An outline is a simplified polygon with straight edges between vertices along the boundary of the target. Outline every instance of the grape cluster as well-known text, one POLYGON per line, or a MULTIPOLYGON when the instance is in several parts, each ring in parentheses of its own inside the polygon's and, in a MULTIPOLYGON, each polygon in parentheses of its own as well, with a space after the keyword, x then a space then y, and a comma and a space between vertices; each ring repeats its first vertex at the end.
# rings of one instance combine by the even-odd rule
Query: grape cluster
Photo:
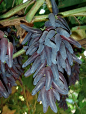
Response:
POLYGON ((16 79, 17 81, 19 78, 20 75, 21 77, 23 70, 21 68, 21 64, 19 64, 18 60, 22 58, 20 57, 16 58, 13 60, 13 67, 9 68, 7 64, 5 62, 5 64, 0 61, 0 97, 4 96, 6 99, 9 95, 10 93, 11 95, 11 89, 12 87, 17 85, 16 83, 16 79))
MULTIPOLYGON (((19 75, 20 77, 22 73, 20 64, 18 62, 18 58, 15 58, 13 61, 13 67, 11 68, 10 69, 6 63, 5 64, 0 61, 0 67, 1 65, 0 70, 0 97, 4 96, 6 99, 9 95, 10 93, 11 95, 11 89, 12 87, 18 85, 16 84, 16 80, 20 79, 19 78, 19 75)), ((20 57, 19 58, 20 60, 20 57)))
POLYGON ((63 74, 64 74, 64 69, 70 77, 71 73, 71 66, 73 65, 73 61, 75 61, 80 64, 81 64, 81 62, 75 55, 71 43, 79 48, 81 48, 81 45, 76 41, 72 38, 70 37, 71 33, 68 25, 65 19, 59 16, 55 17, 56 16, 52 13, 50 13, 49 16, 49 20, 45 22, 45 30, 42 31, 42 30, 29 27, 23 24, 19 25, 28 32, 22 43, 23 45, 27 42, 28 42, 26 47, 25 45, 24 48, 26 51, 26 55, 31 55, 31 57, 24 63, 22 67, 24 68, 25 67, 32 63, 33 63, 32 65, 25 74, 26 77, 31 75, 33 72, 34 74, 33 76, 34 80, 33 84, 37 86, 32 90, 32 95, 34 95, 39 91, 40 91, 38 97, 38 102, 41 101, 42 101, 44 114, 47 110, 48 106, 50 106, 52 110, 56 113, 57 113, 57 108, 55 103, 57 98, 58 101, 60 101, 60 95, 67 95, 68 93, 68 86, 65 78, 63 74))
POLYGON ((11 94, 11 89, 12 87, 17 85, 16 82, 17 79, 19 79, 19 76, 22 74, 21 65, 19 62, 21 59, 21 57, 18 57, 13 60, 13 50, 15 53, 16 49, 15 46, 13 49, 13 45, 10 41, 9 43, 7 38, 4 38, 5 35, 3 31, 0 31, 0 39, 1 37, 0 44, 0 97, 2 97, 2 96, 6 98, 10 95, 8 94, 11 94))
POLYGON ((72 84, 74 85, 76 81, 79 81, 79 76, 80 70, 79 72, 80 67, 78 63, 74 63, 73 67, 72 65, 72 71, 71 69, 72 72, 70 76, 69 77, 69 85, 73 85, 72 84))

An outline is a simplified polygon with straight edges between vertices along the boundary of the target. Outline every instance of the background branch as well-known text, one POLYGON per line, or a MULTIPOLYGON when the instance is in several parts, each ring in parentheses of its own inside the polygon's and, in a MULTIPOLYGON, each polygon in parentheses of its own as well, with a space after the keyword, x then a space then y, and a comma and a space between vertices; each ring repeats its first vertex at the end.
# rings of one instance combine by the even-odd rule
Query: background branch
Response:
MULTIPOLYGON (((28 23, 28 22, 25 18, 25 16, 23 17, 14 17, 7 19, 2 20, 0 21, 0 25, 4 26, 17 25, 21 24, 21 21, 28 23)), ((83 7, 79 8, 67 11, 58 13, 62 15, 64 16, 62 17, 75 16, 86 16, 86 12, 84 11, 86 11, 86 7, 83 7)), ((48 14, 46 15, 35 16, 34 17, 30 23, 38 22, 45 21, 46 21, 47 18, 48 20, 48 14)), ((30 17, 31 14, 32 15, 31 13, 30 15, 30 12, 29 12, 29 17, 30 17)), ((31 19, 29 20, 30 22, 31 19)), ((32 12, 34 12, 33 10, 32 12)), ((32 17, 34 16, 31 17, 32 19, 32 17)), ((28 19, 29 19, 29 18, 28 18, 28 19)))
POLYGON ((46 0, 38 0, 37 3, 36 1, 34 5, 27 14, 26 16, 26 20, 30 23, 32 20, 35 14, 45 1, 46 0))
POLYGON ((7 18, 15 14, 19 11, 23 9, 28 5, 28 6, 34 3, 36 1, 34 0, 31 2, 31 0, 30 0, 26 2, 11 9, 11 10, 4 14, 0 16, 1 20, 3 18, 7 18))

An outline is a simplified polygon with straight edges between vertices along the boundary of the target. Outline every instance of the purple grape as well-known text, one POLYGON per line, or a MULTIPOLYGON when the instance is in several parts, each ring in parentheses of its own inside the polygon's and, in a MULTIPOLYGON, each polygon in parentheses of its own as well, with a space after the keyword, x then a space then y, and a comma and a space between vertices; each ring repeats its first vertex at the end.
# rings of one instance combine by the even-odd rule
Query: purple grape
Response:
POLYGON ((45 68, 42 68, 38 73, 34 79, 34 80, 33 84, 36 85, 41 78, 45 75, 45 68))
POLYGON ((67 59, 66 59, 65 63, 66 61, 66 71, 68 75, 71 75, 71 67, 67 59))
POLYGON ((46 92, 47 94, 45 87, 45 85, 41 90, 41 95, 42 99, 43 107, 47 107, 47 96, 46 92))
POLYGON ((52 84, 53 88, 57 90, 60 94, 65 95, 69 94, 68 93, 68 91, 64 89, 61 89, 53 80, 52 84))
POLYGON ((61 72, 59 72, 59 79, 64 83, 65 87, 65 89, 69 90, 68 89, 68 88, 66 80, 61 72))
POLYGON ((44 63, 46 59, 46 55, 45 48, 44 48, 41 54, 41 63, 44 63))
POLYGON ((46 38, 47 39, 51 39, 55 34, 55 30, 50 30, 47 35, 46 38))
POLYGON ((23 49, 26 51, 28 48, 28 46, 24 46, 23 49))
POLYGON ((39 29, 34 28, 27 26, 23 24, 20 24, 21 27, 27 31, 30 32, 39 34, 43 32, 39 29))
POLYGON ((65 30, 61 28, 56 28, 57 33, 66 37, 70 37, 70 34, 65 30))
POLYGON ((38 38, 42 35, 40 34, 35 33, 31 35, 32 39, 36 40, 34 39, 37 38, 38 38))
POLYGON ((59 87, 63 90, 64 88, 65 90, 65 86, 63 82, 59 79, 60 80, 54 80, 54 81, 58 86, 59 87))
POLYGON ((56 49, 58 51, 59 51, 61 43, 61 38, 59 34, 56 34, 55 37, 56 49))
POLYGON ((46 66, 46 60, 43 64, 42 62, 41 64, 38 68, 33 76, 34 77, 39 73, 37 72, 41 72, 39 71, 46 66))
POLYGON ((31 71, 31 68, 30 68, 25 72, 24 76, 27 77, 31 75, 33 73, 29 72, 31 71))
POLYGON ((0 92, 2 95, 3 96, 6 98, 9 96, 8 93, 5 88, 0 79, 0 92))
POLYGON ((57 65, 52 64, 51 68, 52 70, 53 75, 55 80, 59 80, 59 75, 57 67, 57 65))
POLYGON ((3 76, 5 73, 5 64, 1 62, 1 69, 3 76))
POLYGON ((35 42, 35 43, 31 45, 28 49, 26 53, 27 56, 28 54, 31 55, 30 53, 31 53, 32 50, 36 50, 38 46, 38 42, 35 42))
POLYGON ((23 46, 27 41, 30 41, 32 33, 27 33, 27 34, 24 39, 22 43, 23 46))
POLYGON ((51 26, 55 27, 55 17, 53 13, 50 13, 48 17, 50 21, 51 26))
POLYGON ((1 61, 4 62, 5 62, 5 58, 7 51, 8 39, 4 38, 2 38, 1 41, 1 61))
POLYGON ((56 0, 51 0, 52 8, 54 16, 55 14, 56 16, 59 12, 59 10, 55 1, 56 0))
POLYGON ((72 54, 73 60, 80 64, 82 64, 81 60, 78 59, 75 55, 76 54, 72 54))
POLYGON ((23 68, 27 66, 33 62, 36 58, 37 57, 40 55, 36 52, 22 65, 23 68))
POLYGON ((48 90, 50 89, 52 81, 52 76, 50 67, 47 67, 46 70, 46 78, 45 89, 48 90))
POLYGON ((66 40, 72 44, 78 47, 78 48, 82 48, 81 47, 80 43, 74 40, 73 38, 69 37, 69 38, 62 35, 60 36, 65 40, 66 40))
POLYGON ((62 28, 69 32, 70 34, 70 30, 59 20, 55 20, 56 22, 56 24, 55 24, 57 28, 62 28))
POLYGON ((61 21, 64 26, 65 24, 65 28, 66 26, 69 30, 70 32, 70 29, 65 19, 60 16, 58 16, 58 19, 61 21))
POLYGON ((4 32, 0 30, 0 38, 4 38, 4 32))
POLYGON ((43 85, 44 87, 45 81, 45 77, 43 77, 38 83, 34 89, 33 88, 32 95, 35 95, 41 88, 42 90, 43 85))
POLYGON ((54 95, 57 100, 60 101, 60 96, 57 90, 53 89, 52 90, 54 95))
POLYGON ((11 68, 12 69, 8 69, 8 72, 12 75, 17 78, 19 78, 19 76, 15 71, 15 70, 11 68))
POLYGON ((49 39, 45 39, 45 45, 49 46, 47 47, 55 48, 56 50, 56 45, 49 39))
POLYGON ((10 68, 12 67, 13 63, 13 44, 10 42, 9 41, 7 49, 8 59, 7 63, 10 68))
POLYGON ((41 94, 42 91, 40 91, 38 97, 37 101, 39 102, 42 101, 42 94, 41 96, 42 92, 41 94))
POLYGON ((57 113, 57 109, 54 99, 53 92, 51 88, 48 92, 48 96, 49 104, 52 110, 56 113, 57 113))
POLYGON ((63 59, 65 60, 67 57, 65 46, 63 42, 61 42, 60 49, 60 53, 63 59))
POLYGON ((47 46, 45 47, 47 59, 47 65, 50 66, 51 66, 51 48, 50 48, 47 46))
POLYGON ((51 21, 46 21, 45 24, 46 27, 49 27, 53 25, 49 22, 51 21))
POLYGON ((63 74, 64 72, 64 71, 62 67, 58 64, 58 71, 62 72, 63 74))
POLYGON ((65 46, 71 54, 73 54, 73 50, 72 47, 68 41, 64 40, 63 41, 65 45, 65 46))
POLYGON ((33 73, 34 73, 37 68, 41 65, 41 62, 40 57, 37 57, 34 62, 33 64, 30 72, 33 73))
POLYGON ((43 112, 46 113, 48 109, 48 105, 47 107, 43 107, 43 112))
POLYGON ((11 76, 10 77, 6 77, 8 78, 8 82, 13 86, 17 86, 17 85, 14 78, 11 76))
POLYGON ((10 77, 12 75, 10 73, 6 72, 5 75, 6 73, 6 77, 10 77))
POLYGON ((36 37, 35 39, 32 38, 29 43, 28 45, 30 46, 28 48, 36 42, 38 42, 39 38, 40 37, 36 37))
POLYGON ((57 51, 54 49, 52 49, 52 51, 51 60, 53 64, 56 64, 58 62, 56 61, 57 51))
POLYGON ((48 31, 44 31, 42 35, 39 40, 40 43, 44 42, 45 39, 48 33, 48 31))
POLYGON ((64 70, 63 69, 60 65, 59 60, 59 56, 60 54, 58 52, 57 56, 57 60, 58 70, 63 73, 64 73, 64 70))
POLYGON ((41 42, 39 45, 39 47, 37 51, 38 54, 42 52, 44 48, 44 46, 41 42))
POLYGON ((34 47, 32 50, 32 51, 29 52, 29 56, 30 55, 34 54, 34 51, 35 53, 38 47, 34 47))
POLYGON ((70 54, 68 50, 67 51, 67 55, 69 64, 72 66, 73 64, 73 58, 71 54, 70 54))
POLYGON ((63 56, 59 55, 59 65, 63 68, 65 69, 66 65, 65 60, 61 57, 63 56))

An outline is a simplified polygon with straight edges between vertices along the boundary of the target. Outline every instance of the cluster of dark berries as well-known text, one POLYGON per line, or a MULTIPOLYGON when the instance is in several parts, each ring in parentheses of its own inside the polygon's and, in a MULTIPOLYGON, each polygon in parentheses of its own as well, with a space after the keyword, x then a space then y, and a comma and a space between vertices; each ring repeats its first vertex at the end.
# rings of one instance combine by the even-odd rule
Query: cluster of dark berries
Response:
POLYGON ((26 51, 26 55, 31 55, 31 57, 24 63, 22 67, 24 68, 25 67, 32 63, 33 63, 31 67, 29 69, 25 74, 26 77, 31 75, 33 72, 34 74, 33 76, 34 80, 33 84, 36 85, 36 86, 32 92, 32 95, 34 95, 39 91, 40 91, 38 97, 38 102, 41 101, 42 101, 44 113, 47 111, 48 106, 50 106, 52 110, 56 113, 57 113, 57 108, 55 103, 57 98, 58 101, 60 101, 60 95, 67 95, 68 93, 68 86, 65 78, 63 74, 64 74, 64 69, 70 77, 71 73, 71 66, 73 65, 73 61, 75 61, 80 64, 81 64, 81 62, 75 55, 72 47, 71 44, 73 44, 79 48, 81 48, 81 45, 76 41, 72 38, 70 37, 71 33, 68 25, 65 19, 59 16, 55 17, 55 16, 53 13, 49 14, 49 21, 46 21, 45 24, 45 30, 42 31, 42 30, 29 27, 23 24, 19 25, 28 32, 25 38, 22 43, 23 44, 27 43, 28 41, 27 46, 23 47, 26 51))
POLYGON ((7 38, 4 38, 5 35, 3 31, 0 31, 0 39, 1 37, 0 44, 0 97, 2 97, 2 96, 6 98, 10 95, 8 94, 11 94, 11 89, 12 87, 17 85, 16 82, 16 80, 18 80, 20 75, 22 74, 21 64, 19 62, 21 59, 21 57, 18 57, 13 60, 13 50, 15 53, 16 49, 15 46, 13 49, 13 44, 10 42, 9 42, 7 38))

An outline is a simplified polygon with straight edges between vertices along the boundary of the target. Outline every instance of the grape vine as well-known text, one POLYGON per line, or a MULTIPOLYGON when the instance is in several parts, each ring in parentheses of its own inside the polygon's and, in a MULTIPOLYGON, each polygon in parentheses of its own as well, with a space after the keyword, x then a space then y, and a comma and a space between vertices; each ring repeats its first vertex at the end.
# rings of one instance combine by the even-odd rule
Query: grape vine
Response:
MULTIPOLYGON (((1 21, 0 24, 3 25, 4 21, 5 21, 9 22, 5 24, 5 26, 12 25, 16 22, 12 23, 10 22, 16 19, 10 20, 9 16, 10 17, 26 7, 28 2, 28 6, 33 5, 30 10, 24 17, 20 17, 16 18, 18 22, 17 24, 20 24, 20 27, 26 31, 26 34, 21 44, 18 42, 16 42, 15 38, 12 37, 11 42, 9 38, 10 29, 4 32, 2 28, 0 31, 0 97, 8 98, 12 91, 12 86, 17 86, 16 81, 17 80, 21 81, 20 80, 19 78, 24 74, 25 78, 33 75, 34 80, 32 84, 36 86, 35 87, 32 91, 32 96, 33 96, 39 92, 37 100, 38 102, 42 101, 43 107, 43 112, 46 113, 48 109, 49 105, 55 114, 59 111, 58 110, 56 103, 57 102, 59 107, 64 109, 65 111, 68 107, 66 102, 66 98, 68 98, 68 93, 70 89, 69 86, 74 85, 79 78, 80 68, 80 64, 82 64, 81 60, 77 58, 77 57, 73 49, 73 45, 74 46, 78 48, 82 48, 80 43, 72 38, 71 35, 72 33, 64 17, 69 15, 71 11, 67 12, 62 12, 60 13, 56 3, 55 0, 45 0, 36 0, 32 0, 20 5, 17 7, 0 16, 1 21), (48 7, 50 12, 49 14, 41 16, 35 16, 36 13, 43 4, 44 2, 46 3, 48 7), (37 22, 40 21, 45 21, 44 26, 43 28, 36 28, 28 26, 28 24, 25 24, 25 22, 30 23, 37 22), (24 52, 28 56, 28 60, 22 65, 22 59, 21 54, 23 54, 24 52), (23 69, 28 66, 30 66, 28 70, 24 73, 23 69), (20 50, 17 50, 20 44, 21 47, 20 50), (24 22, 21 22, 22 19, 24 22), (62 14, 63 16, 59 15, 62 14), (9 18, 7 19, 4 18, 9 18)), ((75 10, 75 15, 79 13, 79 9, 75 10)), ((82 11, 80 12, 85 11, 85 7, 82 11)), ((71 15, 73 15, 74 14, 72 11, 71 15)))

